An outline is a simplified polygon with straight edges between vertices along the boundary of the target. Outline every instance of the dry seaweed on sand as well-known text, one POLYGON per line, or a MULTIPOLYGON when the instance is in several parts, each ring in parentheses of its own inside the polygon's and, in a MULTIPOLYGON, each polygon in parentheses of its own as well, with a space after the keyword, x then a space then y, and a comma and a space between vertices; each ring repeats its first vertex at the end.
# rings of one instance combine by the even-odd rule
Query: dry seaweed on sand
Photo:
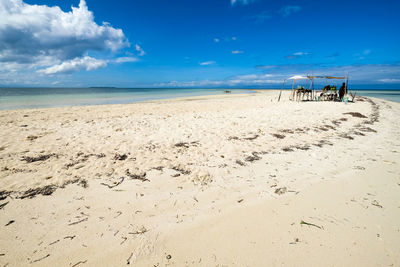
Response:
POLYGON ((78 185, 82 186, 84 188, 88 188, 89 186, 88 181, 85 179, 81 179, 78 181, 78 185))
POLYGON ((346 133, 343 133, 339 135, 339 137, 347 139, 352 140, 355 138, 350 135, 346 133))
POLYGON ((125 177, 120 177, 120 180, 118 182, 114 182, 114 183, 110 185, 105 183, 101 183, 101 185, 107 186, 109 189, 110 187, 110 189, 115 187, 119 185, 124 181, 125 177))
POLYGON ((300 223, 300 225, 306 225, 316 227, 320 229, 323 229, 323 227, 315 224, 306 222, 302 220, 300 223))
POLYGON ((285 135, 279 134, 270 134, 276 138, 280 139, 284 139, 285 137, 285 135))
POLYGON ((54 156, 56 156, 57 155, 53 153, 51 154, 46 154, 32 157, 28 156, 24 156, 20 159, 23 161, 27 161, 25 162, 30 163, 40 161, 44 161, 54 156))
POLYGON ((43 257, 36 260, 34 260, 30 262, 31 264, 34 263, 38 262, 47 258, 50 257, 50 254, 47 254, 47 255, 43 257))
POLYGON ((329 131, 329 129, 327 129, 327 128, 323 126, 319 126, 318 128, 315 128, 323 131, 329 131))
POLYGON ((251 140, 249 141, 257 139, 259 136, 260 135, 256 134, 255 135, 248 137, 243 138, 243 140, 251 140))
POLYGON ((113 159, 116 160, 121 160, 119 161, 126 160, 128 156, 125 154, 121 154, 117 153, 115 154, 113 159))
POLYGON ((379 202, 375 200, 374 201, 373 200, 371 204, 377 207, 382 208, 383 208, 383 206, 379 204, 379 202))
POLYGON ((361 132, 355 131, 353 131, 352 134, 360 136, 365 136, 365 134, 361 132))
POLYGON ((236 163, 237 164, 241 166, 245 166, 246 164, 240 160, 237 160, 235 161, 236 163))
POLYGON ((369 127, 360 127, 359 130, 365 132, 372 132, 377 133, 377 131, 369 127))
POLYGON ((15 221, 14 220, 10 220, 5 226, 8 226, 14 223, 15 221))
POLYGON ((294 134, 294 131, 290 129, 282 129, 284 130, 280 130, 280 132, 285 133, 294 134))
POLYGON ((295 146, 296 149, 303 150, 305 151, 310 149, 310 146, 309 145, 306 145, 302 146, 295 146))
POLYGON ((88 218, 85 218, 78 221, 74 222, 73 222, 67 225, 69 225, 70 226, 78 224, 84 222, 88 220, 88 218))
POLYGON ((5 199, 9 196, 10 196, 12 192, 4 190, 2 191, 0 191, 0 200, 4 200, 5 199))
POLYGON ((348 112, 346 113, 342 113, 345 115, 350 115, 354 117, 361 118, 366 118, 368 117, 358 112, 348 112))
POLYGON ((285 187, 281 187, 283 188, 278 188, 275 190, 275 194, 281 195, 287 192, 287 188, 285 187))
POLYGON ((73 265, 71 266, 74 267, 75 267, 81 264, 84 264, 88 261, 86 260, 84 261, 80 261, 76 263, 73 265))
POLYGON ((4 208, 9 202, 5 202, 5 203, 0 204, 0 210, 4 208))
POLYGON ((139 230, 132 232, 127 233, 129 234, 136 235, 140 235, 145 233, 149 231, 150 230, 146 229, 143 225, 139 230))
POLYGON ((29 198, 33 198, 37 196, 38 195, 48 196, 53 194, 58 188, 65 188, 65 186, 70 184, 74 184, 76 183, 84 188, 88 188, 88 184, 87 180, 77 177, 75 177, 75 179, 65 181, 63 184, 59 185, 53 185, 55 184, 47 185, 42 187, 32 188, 27 190, 23 192, 12 192, 4 191, 0 192, 0 200, 4 199, 12 194, 19 193, 16 198, 21 199, 29 198), (4 198, 1 197, 3 196, 4 198))
POLYGON ((174 146, 176 147, 180 147, 189 148, 191 146, 196 146, 198 145, 198 141, 193 141, 195 142, 180 142, 175 144, 174 146))
POLYGON ((329 129, 336 130, 336 128, 330 125, 326 124, 325 123, 324 127, 329 129))
POLYGON ((27 140, 32 141, 37 139, 41 137, 39 136, 29 135, 28 137, 27 135, 27 140))
POLYGON ((245 161, 251 162, 261 160, 261 158, 258 154, 257 152, 253 152, 252 155, 253 156, 247 156, 245 159, 245 161))
POLYGON ((53 185, 47 185, 47 186, 30 189, 26 191, 20 196, 17 198, 22 199, 29 198, 33 198, 37 195, 46 195, 46 196, 50 195, 56 191, 57 187, 53 185))
POLYGON ((290 147, 285 147, 281 149, 285 152, 293 152, 294 150, 290 147))
POLYGON ((127 261, 127 265, 130 265, 132 257, 133 257, 134 253, 132 252, 126 261, 127 261))
POLYGON ((192 172, 190 170, 186 170, 182 168, 178 167, 173 167, 172 169, 184 175, 188 175, 192 172))
POLYGON ((153 170, 163 171, 164 167, 165 166, 157 166, 159 167, 154 167, 150 169, 153 170))
POLYGON ((145 172, 144 172, 140 174, 133 174, 128 170, 130 169, 126 169, 125 174, 132 179, 141 180, 142 182, 147 181, 151 181, 146 178, 147 173, 145 172))
POLYGON ((59 186, 59 188, 64 188, 68 185, 70 184, 74 184, 76 183, 84 188, 87 188, 89 186, 87 180, 83 178, 81 178, 77 176, 75 176, 74 179, 68 180, 64 182, 64 183, 59 186))

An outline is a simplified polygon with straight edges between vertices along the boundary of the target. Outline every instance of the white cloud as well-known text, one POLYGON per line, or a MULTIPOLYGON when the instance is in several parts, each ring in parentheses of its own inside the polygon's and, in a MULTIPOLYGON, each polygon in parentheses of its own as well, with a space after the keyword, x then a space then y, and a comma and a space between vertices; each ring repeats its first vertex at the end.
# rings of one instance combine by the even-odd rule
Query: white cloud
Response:
POLYGON ((262 86, 268 84, 282 84, 283 79, 280 75, 262 74, 249 74, 247 75, 241 75, 235 76, 231 78, 222 80, 209 80, 191 81, 185 82, 173 81, 165 83, 160 83, 154 85, 157 87, 211 87, 216 86, 214 87, 223 86, 262 86))
POLYGON ((213 39, 215 43, 218 43, 222 41, 227 42, 236 41, 237 39, 237 37, 235 36, 231 37, 225 37, 221 39, 222 38, 215 38, 213 39))
POLYGON ((306 52, 296 52, 290 55, 286 56, 287 59, 294 59, 305 56, 310 55, 310 53, 306 52))
POLYGON ((135 62, 139 61, 139 59, 135 57, 120 57, 118 58, 117 58, 113 61, 116 63, 120 63, 135 62))
POLYGON ((279 67, 276 65, 259 65, 255 66, 255 68, 260 69, 265 69, 263 70, 269 69, 273 69, 279 67))
POLYGON ((233 49, 232 54, 242 54, 245 52, 241 50, 234 50, 233 49))
POLYGON ((106 66, 105 61, 88 57, 88 52, 102 52, 109 51, 114 52, 130 45, 122 30, 112 27, 109 23, 97 24, 94 20, 93 12, 89 11, 85 1, 81 0, 78 7, 72 7, 71 12, 64 12, 57 6, 51 7, 44 5, 32 5, 25 3, 21 0, 0 0, 0 64, 3 71, 6 65, 12 66, 17 70, 23 70, 27 68, 42 69, 41 73, 60 73, 83 69, 90 70, 106 66))
POLYGON ((137 44, 135 46, 136 51, 140 52, 139 53, 139 56, 144 56, 146 54, 144 50, 137 44))
POLYGON ((372 51, 369 49, 365 49, 363 52, 364 55, 369 55, 372 51))
POLYGON ((368 55, 370 55, 372 51, 369 49, 364 49, 366 50, 361 51, 363 52, 357 53, 354 55, 356 58, 357 59, 362 60, 366 59, 368 55))
POLYGON ((293 54, 296 56, 302 56, 307 55, 310 53, 306 52, 297 52, 293 54))
POLYGON ((199 65, 203 66, 212 65, 216 63, 215 61, 206 61, 204 62, 200 62, 199 65))
MULTIPOLYGON (((336 66, 330 66, 299 64, 295 65, 290 64, 286 65, 260 65, 255 68, 262 69, 269 73, 257 73, 242 75, 238 75, 224 79, 214 80, 176 81, 155 84, 154 86, 161 87, 244 87, 259 87, 270 86, 274 88, 281 88, 283 81, 289 77, 296 75, 306 75, 312 73, 315 75, 336 75, 340 76, 344 75, 348 75, 350 79, 350 85, 355 84, 393 83, 392 84, 400 83, 400 64, 374 64, 358 65, 336 66)), ((353 90, 358 88, 351 87, 353 90)))
POLYGON ((378 82, 385 83, 400 83, 400 79, 387 78, 385 79, 379 79, 378 82))
POLYGON ((38 71, 39 73, 48 74, 70 73, 82 70, 86 70, 88 71, 97 69, 103 67, 107 66, 107 61, 97 59, 87 56, 79 58, 76 58, 72 60, 63 62, 63 63, 49 67, 45 69, 42 69, 38 71))
POLYGON ((281 13, 283 17, 287 17, 294 13, 296 13, 302 10, 301 6, 293 5, 287 5, 283 7, 282 7, 280 11, 280 13, 281 13))
POLYGON ((273 15, 271 11, 265 10, 260 13, 251 15, 247 15, 243 17, 245 20, 249 20, 255 22, 253 23, 259 24, 265 22, 265 21, 273 18, 273 15))
POLYGON ((231 5, 233 6, 238 4, 247 5, 251 3, 258 1, 256 0, 231 0, 231 5))

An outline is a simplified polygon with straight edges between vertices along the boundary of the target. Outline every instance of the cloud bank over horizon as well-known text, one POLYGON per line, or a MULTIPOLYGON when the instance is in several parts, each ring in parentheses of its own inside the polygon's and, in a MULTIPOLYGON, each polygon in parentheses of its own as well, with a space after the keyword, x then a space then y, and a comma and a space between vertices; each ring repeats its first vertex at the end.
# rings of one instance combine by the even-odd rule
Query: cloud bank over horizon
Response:
POLYGON ((93 70, 107 66, 108 60, 91 57, 88 53, 114 53, 131 45, 122 30, 113 27, 105 21, 100 26, 95 22, 93 13, 89 11, 85 1, 80 0, 79 7, 72 7, 71 12, 64 12, 58 6, 32 5, 25 3, 21 0, 1 0, 0 5, 0 61, 2 66, 0 70, 16 72, 27 68, 42 74, 69 73, 82 70, 93 70))
POLYGON ((231 5, 233 6, 239 4, 246 5, 257 1, 259 0, 231 0, 231 5))
POLYGON ((154 87, 241 87, 245 86, 256 87, 271 86, 275 88, 280 88, 285 80, 290 77, 296 75, 328 75, 341 76, 348 75, 350 78, 350 84, 362 84, 373 83, 377 84, 381 83, 388 84, 400 83, 400 79, 394 79, 389 77, 400 77, 400 63, 395 64, 375 64, 355 65, 333 66, 327 66, 321 65, 317 66, 305 64, 290 65, 259 65, 254 67, 262 72, 240 75, 236 75, 225 79, 217 80, 173 81, 155 84, 154 87), (370 77, 376 77, 372 81, 370 77))

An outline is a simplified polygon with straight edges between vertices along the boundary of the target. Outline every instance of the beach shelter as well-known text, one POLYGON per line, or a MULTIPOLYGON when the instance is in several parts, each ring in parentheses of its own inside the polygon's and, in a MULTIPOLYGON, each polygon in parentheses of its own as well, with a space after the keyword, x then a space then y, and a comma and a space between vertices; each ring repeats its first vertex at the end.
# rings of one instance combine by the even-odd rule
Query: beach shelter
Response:
POLYGON ((285 85, 287 81, 292 81, 292 87, 291 89, 292 91, 289 98, 290 100, 294 100, 295 98, 296 93, 298 90, 309 91, 311 90, 311 97, 314 98, 314 80, 319 79, 324 79, 329 80, 333 79, 340 80, 344 80, 345 82, 345 95, 347 95, 348 85, 348 76, 339 76, 319 75, 294 75, 284 80, 282 88, 284 88, 285 85), (307 81, 311 82, 309 83, 309 87, 308 89, 301 87, 301 89, 299 89, 295 88, 296 82, 300 80, 307 81))
POLYGON ((288 78, 284 80, 282 88, 284 88, 285 85, 287 81, 292 81, 292 91, 290 95, 290 100, 294 100, 294 99, 296 92, 296 87, 295 89, 296 81, 302 80, 305 81, 310 81, 310 88, 308 89, 312 89, 313 87, 313 81, 309 76, 299 75, 295 75, 293 76, 288 78))

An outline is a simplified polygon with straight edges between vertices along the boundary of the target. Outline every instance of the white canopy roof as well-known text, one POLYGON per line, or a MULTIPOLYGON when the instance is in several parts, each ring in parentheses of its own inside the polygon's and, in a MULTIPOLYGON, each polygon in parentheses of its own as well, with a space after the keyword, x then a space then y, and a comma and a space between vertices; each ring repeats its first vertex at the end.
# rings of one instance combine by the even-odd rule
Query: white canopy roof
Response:
POLYGON ((306 79, 310 79, 308 76, 296 75, 294 76, 291 77, 287 79, 289 80, 295 80, 306 79))
POLYGON ((286 79, 289 80, 296 80, 307 79, 311 80, 316 79, 347 79, 347 76, 311 76, 307 75, 307 76, 300 75, 296 75, 286 79))

